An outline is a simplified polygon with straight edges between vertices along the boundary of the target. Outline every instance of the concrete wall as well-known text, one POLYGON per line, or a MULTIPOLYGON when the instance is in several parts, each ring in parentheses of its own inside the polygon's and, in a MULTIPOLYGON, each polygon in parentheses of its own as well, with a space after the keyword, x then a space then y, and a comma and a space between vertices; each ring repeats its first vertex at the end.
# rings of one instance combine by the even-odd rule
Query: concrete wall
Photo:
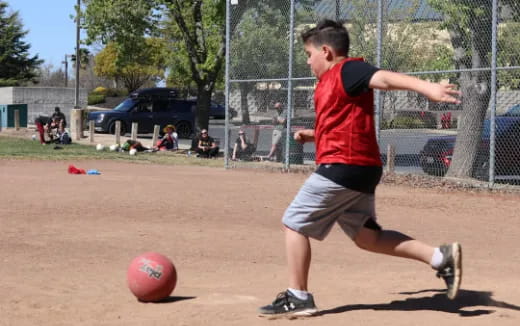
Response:
POLYGON ((0 104, 14 104, 13 101, 13 87, 0 87, 0 104))
MULTIPOLYGON (((28 124, 33 124, 36 117, 40 115, 50 116, 54 111, 54 109, 57 105, 66 116, 68 125, 70 125, 70 110, 74 108, 75 94, 75 88, 40 87, 0 87, 0 104, 28 104, 28 124)), ((87 107, 87 91, 80 88, 79 101, 78 105, 82 108, 87 107)))

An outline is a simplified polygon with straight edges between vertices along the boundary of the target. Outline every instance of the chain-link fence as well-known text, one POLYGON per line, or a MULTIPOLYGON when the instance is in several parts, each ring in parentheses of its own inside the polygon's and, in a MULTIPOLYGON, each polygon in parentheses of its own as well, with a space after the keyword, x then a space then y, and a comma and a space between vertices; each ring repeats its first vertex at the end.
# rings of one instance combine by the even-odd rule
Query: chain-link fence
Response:
POLYGON ((314 164, 314 144, 298 145, 291 136, 298 128, 314 128, 314 91, 316 80, 308 68, 300 37, 301 32, 324 18, 344 21, 350 35, 350 56, 361 56, 375 66, 416 76, 426 80, 455 83, 463 93, 462 104, 452 105, 434 103, 415 93, 403 91, 376 91, 375 107, 377 136, 383 161, 396 172, 479 179, 493 183, 503 181, 520 181, 520 38, 520 2, 512 0, 265 0, 230 0, 227 4, 227 30, 226 85, 227 105, 238 111, 238 116, 226 122, 226 167, 246 165, 254 166, 273 165, 285 169, 314 164), (281 105, 283 110, 276 110, 275 105, 281 105))

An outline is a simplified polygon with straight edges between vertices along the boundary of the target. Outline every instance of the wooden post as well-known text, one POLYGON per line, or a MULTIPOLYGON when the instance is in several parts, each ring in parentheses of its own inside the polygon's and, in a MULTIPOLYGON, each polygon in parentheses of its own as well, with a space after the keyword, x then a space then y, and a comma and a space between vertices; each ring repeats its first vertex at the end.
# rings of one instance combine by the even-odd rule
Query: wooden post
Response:
POLYGON ((94 120, 90 120, 89 123, 89 137, 90 143, 94 143, 95 124, 95 122, 94 120))
POLYGON ((118 145, 122 144, 120 142, 121 125, 121 121, 117 120, 115 123, 115 143, 118 145))
POLYGON ((395 158, 396 154, 395 145, 389 144, 387 146, 387 158, 386 171, 390 173, 394 173, 395 169, 395 158))
POLYGON ((157 141, 159 134, 160 129, 160 125, 154 125, 154 129, 152 139, 152 144, 151 146, 152 148, 156 146, 157 141))
POLYGON ((82 131, 81 130, 81 124, 79 119, 76 119, 75 122, 75 131, 76 137, 75 137, 77 141, 80 140, 81 140, 82 131))
POLYGON ((138 124, 137 122, 132 122, 131 139, 133 140, 137 140, 137 136, 138 124))
POLYGON ((71 137, 72 139, 79 140, 84 137, 83 136, 83 110, 79 109, 72 109, 70 112, 70 117, 71 125, 70 123, 71 137))
POLYGON ((14 123, 15 129, 17 132, 20 128, 20 114, 19 110, 14 110, 14 123))

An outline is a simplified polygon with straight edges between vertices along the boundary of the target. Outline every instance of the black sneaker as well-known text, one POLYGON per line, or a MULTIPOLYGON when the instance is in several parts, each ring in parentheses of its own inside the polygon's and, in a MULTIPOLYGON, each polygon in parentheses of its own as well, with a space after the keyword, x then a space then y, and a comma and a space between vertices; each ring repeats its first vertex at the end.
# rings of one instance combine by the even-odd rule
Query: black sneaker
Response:
POLYGON ((437 271, 437 277, 442 277, 447 285, 447 297, 450 299, 454 299, 457 295, 460 285, 462 277, 462 251, 461 247, 459 243, 455 243, 448 245, 441 245, 439 248, 443 255, 443 261, 437 271))
POLYGON ((262 315, 283 315, 306 316, 310 316, 314 315, 318 311, 315 305, 313 297, 309 292, 308 299, 304 300, 299 299, 295 296, 288 290, 284 292, 279 293, 273 303, 259 308, 259 313, 262 315))

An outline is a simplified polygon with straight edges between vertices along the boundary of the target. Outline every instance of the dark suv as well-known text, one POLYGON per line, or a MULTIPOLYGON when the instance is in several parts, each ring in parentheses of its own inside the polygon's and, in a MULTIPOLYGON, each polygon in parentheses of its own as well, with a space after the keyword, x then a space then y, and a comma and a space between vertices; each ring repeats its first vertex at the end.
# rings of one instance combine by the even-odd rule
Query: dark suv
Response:
MULTIPOLYGON (((496 116, 495 159, 495 172, 497 180, 520 180, 520 117, 508 115, 496 116)), ((456 136, 442 136, 429 139, 420 153, 419 158, 420 164, 424 172, 433 175, 444 176, 450 166, 456 139, 456 136)), ((473 169, 473 177, 483 180, 489 180, 489 151, 490 129, 490 120, 485 120, 481 141, 477 153, 477 157, 473 169)))
POLYGON ((133 121, 138 123, 138 133, 152 133, 155 125, 160 125, 161 132, 164 127, 169 124, 175 125, 180 138, 189 138, 193 132, 194 128, 196 101, 192 100, 178 99, 176 90, 171 88, 149 88, 137 91, 133 93, 127 98, 113 109, 106 111, 98 111, 89 113, 87 119, 95 121, 95 131, 115 134, 115 125, 116 121, 121 121, 121 134, 123 135, 131 130, 133 121))

